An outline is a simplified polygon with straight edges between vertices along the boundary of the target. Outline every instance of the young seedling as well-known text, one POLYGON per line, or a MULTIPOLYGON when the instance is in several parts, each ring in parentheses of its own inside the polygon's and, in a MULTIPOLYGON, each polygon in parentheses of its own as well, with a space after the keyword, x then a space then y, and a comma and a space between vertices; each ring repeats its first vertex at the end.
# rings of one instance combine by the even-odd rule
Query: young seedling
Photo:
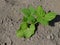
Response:
POLYGON ((56 16, 56 13, 52 12, 50 12, 46 13, 41 6, 38 6, 37 9, 36 9, 31 6, 28 8, 24 8, 21 10, 23 13, 24 14, 22 22, 20 25, 20 27, 17 31, 16 33, 17 37, 20 37, 29 38, 34 34, 36 27, 35 29, 35 24, 40 23, 43 25, 48 25, 49 21, 53 20, 56 16))

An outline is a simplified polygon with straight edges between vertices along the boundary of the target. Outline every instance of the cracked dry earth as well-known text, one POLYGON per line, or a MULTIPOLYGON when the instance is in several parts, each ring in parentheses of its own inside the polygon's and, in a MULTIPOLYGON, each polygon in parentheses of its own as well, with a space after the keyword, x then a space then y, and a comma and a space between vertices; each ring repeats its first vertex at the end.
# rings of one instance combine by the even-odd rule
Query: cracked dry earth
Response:
MULTIPOLYGON (((22 15, 19 11, 20 9, 24 7, 28 7, 30 5, 34 5, 32 6, 36 7, 40 5, 42 5, 42 6, 46 12, 51 11, 53 11, 57 13, 57 14, 60 15, 60 0, 40 0, 42 1, 38 0, 0 0, 0 45, 60 45, 60 21, 59 23, 60 19, 60 16, 57 17, 59 18, 55 19, 56 20, 58 21, 55 21, 55 26, 49 26, 51 25, 47 26, 38 25, 40 26, 38 26, 38 30, 36 32, 30 39, 18 38, 16 36, 16 30, 18 29, 21 22, 23 16, 22 15)), ((51 22, 54 23, 54 21, 51 22)))

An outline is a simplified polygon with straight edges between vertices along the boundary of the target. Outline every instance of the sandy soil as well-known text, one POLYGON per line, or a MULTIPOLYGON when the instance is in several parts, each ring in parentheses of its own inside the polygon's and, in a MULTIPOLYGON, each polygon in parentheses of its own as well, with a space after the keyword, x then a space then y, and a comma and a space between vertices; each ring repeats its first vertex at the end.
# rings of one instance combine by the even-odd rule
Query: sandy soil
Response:
POLYGON ((18 38, 16 36, 16 30, 18 29, 22 19, 22 15, 19 10, 24 7, 28 7, 29 5, 33 5, 35 7, 39 6, 37 5, 42 5, 42 6, 46 12, 50 11, 54 11, 55 12, 59 15, 60 15, 60 0, 40 0, 42 1, 38 0, 0 0, 0 45, 60 45, 60 21, 59 23, 60 19, 60 16, 57 16, 57 18, 51 22, 49 26, 46 26, 45 27, 41 25, 38 26, 38 30, 36 32, 30 39, 18 38), (55 26, 50 26, 51 25, 53 24, 51 23, 55 23, 55 26))

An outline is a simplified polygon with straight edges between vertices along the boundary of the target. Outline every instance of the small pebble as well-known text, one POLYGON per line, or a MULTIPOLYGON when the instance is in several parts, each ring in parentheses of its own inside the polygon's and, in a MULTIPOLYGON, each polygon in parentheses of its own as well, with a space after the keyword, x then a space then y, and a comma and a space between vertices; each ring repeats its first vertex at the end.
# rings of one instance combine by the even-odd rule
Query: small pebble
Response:
POLYGON ((52 39, 53 40, 54 39, 54 35, 52 34, 51 34, 47 36, 47 39, 52 39))
POLYGON ((40 38, 40 36, 37 36, 38 41, 40 38))
POLYGON ((3 24, 3 20, 1 20, 1 24, 3 24))
POLYGON ((49 36, 48 34, 47 39, 50 39, 50 35, 49 36))
POLYGON ((52 33, 51 36, 50 36, 52 40, 54 39, 54 35, 52 33))

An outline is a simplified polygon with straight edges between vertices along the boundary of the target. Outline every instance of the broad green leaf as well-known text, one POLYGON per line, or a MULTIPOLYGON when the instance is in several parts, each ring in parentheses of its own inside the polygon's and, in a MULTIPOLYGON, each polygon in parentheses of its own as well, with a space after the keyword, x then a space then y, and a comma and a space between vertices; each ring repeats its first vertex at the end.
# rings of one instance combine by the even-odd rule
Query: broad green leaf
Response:
POLYGON ((30 30, 34 31, 35 29, 35 25, 33 24, 30 25, 30 30))
POLYGON ((34 15, 36 11, 34 8, 35 7, 29 6, 29 9, 31 13, 31 15, 34 15))
POLYGON ((24 22, 29 23, 35 23, 36 19, 32 16, 27 16, 29 17, 24 17, 23 20, 24 22))
POLYGON ((29 16, 28 18, 27 16, 27 22, 30 23, 35 23, 35 18, 33 16, 29 16))
POLYGON ((42 18, 37 18, 37 22, 41 23, 43 25, 48 25, 48 21, 47 21, 41 17, 42 18))
POLYGON ((31 14, 29 9, 24 8, 21 10, 25 17, 27 17, 31 14))
POLYGON ((31 27, 26 29, 24 35, 25 33, 25 38, 30 38, 34 33, 35 29, 35 25, 33 24, 32 24, 29 26, 31 27))
POLYGON ((42 17, 45 16, 45 12, 42 7, 43 6, 38 6, 37 11, 36 9, 37 13, 37 17, 38 16, 42 17))
POLYGON ((20 26, 21 29, 26 29, 27 27, 27 23, 26 22, 22 22, 20 26))
POLYGON ((17 36, 18 37, 22 37, 29 38, 34 34, 35 26, 34 24, 31 24, 30 27, 23 30, 21 29, 17 30, 16 34, 17 36))
POLYGON ((23 30, 17 30, 16 35, 18 37, 24 37, 24 33, 23 30))
POLYGON ((48 25, 48 21, 44 20, 41 20, 40 23, 45 26, 48 25))
POLYGON ((19 29, 18 29, 16 33, 17 37, 24 37, 24 30, 28 28, 26 27, 28 27, 26 22, 22 22, 19 29))
POLYGON ((23 22, 27 22, 27 17, 23 17, 23 22))
POLYGON ((50 12, 45 15, 45 20, 49 21, 53 20, 56 16, 56 13, 52 12, 50 12))

